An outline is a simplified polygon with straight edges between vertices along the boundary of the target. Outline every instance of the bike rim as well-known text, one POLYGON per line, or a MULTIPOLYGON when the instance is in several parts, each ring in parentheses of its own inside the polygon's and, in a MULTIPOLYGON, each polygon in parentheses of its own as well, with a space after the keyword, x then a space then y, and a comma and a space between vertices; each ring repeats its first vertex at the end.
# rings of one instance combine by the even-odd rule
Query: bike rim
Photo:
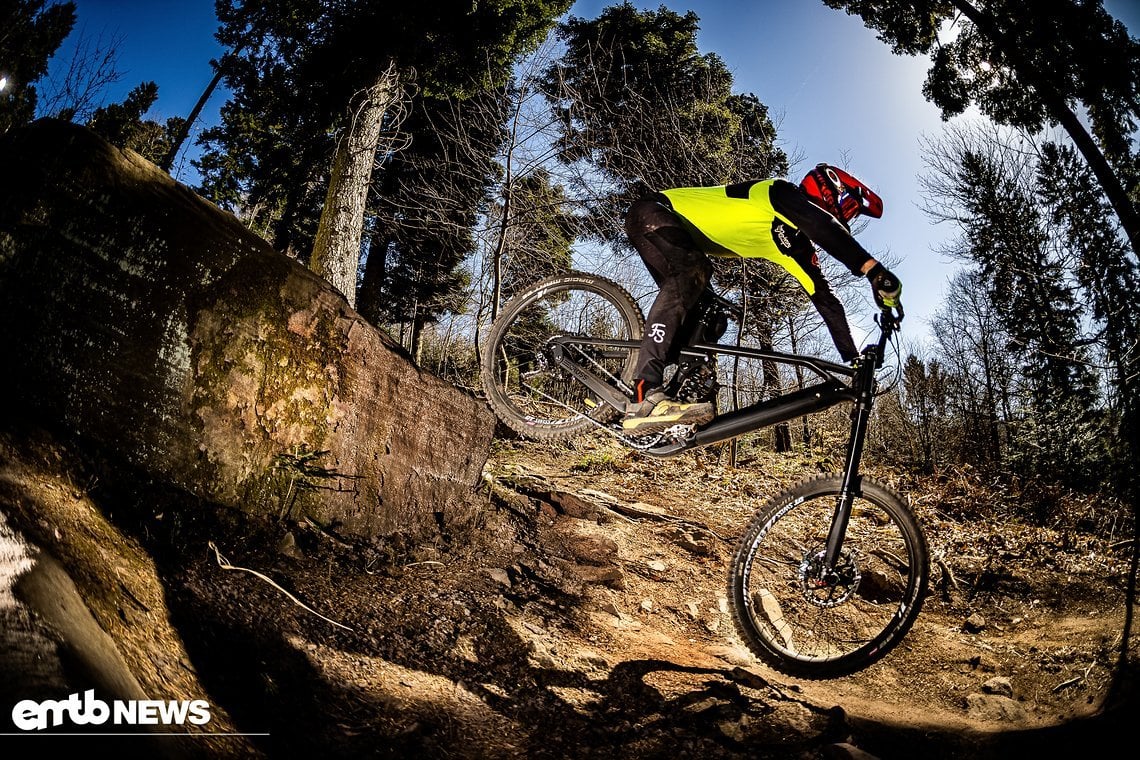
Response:
POLYGON ((559 347, 578 363, 617 384, 627 381, 633 353, 628 347, 598 346, 572 340, 574 336, 589 336, 594 339, 628 341, 638 338, 621 307, 604 294, 580 287, 544 292, 527 301, 517 309, 497 343, 492 373, 499 394, 527 424, 555 428, 588 424, 586 416, 600 419, 613 414, 613 410, 554 361, 554 338, 560 336, 559 347))
POLYGON ((855 499, 840 561, 824 572, 822 557, 836 502, 834 493, 794 500, 777 512, 763 525, 749 547, 740 577, 740 595, 748 625, 765 647, 783 661, 811 666, 850 664, 853 669, 869 662, 900 638, 913 615, 916 581, 912 569, 922 564, 910 534, 887 509, 864 498, 855 499))

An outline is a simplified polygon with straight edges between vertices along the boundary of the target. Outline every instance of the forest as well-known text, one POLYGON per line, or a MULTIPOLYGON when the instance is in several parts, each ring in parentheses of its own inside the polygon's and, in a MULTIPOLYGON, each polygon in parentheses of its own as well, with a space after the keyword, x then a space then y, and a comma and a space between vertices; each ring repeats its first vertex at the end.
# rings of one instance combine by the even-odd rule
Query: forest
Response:
MULTIPOLYGON (((753 95, 734 91, 732 74, 715 52, 697 49, 697 14, 614 5, 595 19, 563 18, 569 3, 482 3, 471 19, 442 10, 395 9, 388 3, 218 3, 218 38, 228 50, 213 66, 232 92, 218 125, 201 136, 201 194, 337 286, 367 319, 397 335, 422 365, 460 384, 470 385, 481 330, 520 283, 570 267, 599 271, 627 257, 596 253, 625 245, 615 220, 644 188, 724 184, 748 177, 784 176, 790 170, 766 106, 753 95), (408 32, 378 45, 359 36, 380 16, 408 32)), ((936 319, 937 342, 906 360, 896 406, 910 446, 891 455, 921 469, 965 465, 1027 477, 1061 477, 1063 486, 1123 493, 1128 474, 1136 334, 1136 42, 1096 3, 1072 3, 1028 22, 1013 3, 834 3, 835 9, 858 14, 899 52, 935 54, 923 93, 949 117, 976 105, 990 123, 952 131, 926 145, 928 214, 955 221, 961 231, 952 253, 963 262, 960 275, 936 319), (952 42, 942 43, 938 30, 951 23, 963 30, 952 42)), ((163 165, 178 152, 193 114, 159 123, 145 117, 158 94, 154 82, 142 82, 124 102, 90 109, 105 71, 95 50, 72 67, 77 77, 49 106, 37 105, 36 84, 49 59, 75 25, 75 7, 67 3, 19 2, 12 9, 3 53, 15 85, 0 103, 0 130, 46 115, 82 121, 108 139, 163 165)), ((770 345, 795 345, 810 337, 804 303, 779 272, 723 265, 717 282, 753 299, 748 335, 770 345)))
MULTIPOLYGON (((362 315, 397 338, 424 367, 460 386, 477 388, 477 353, 488 324, 520 285, 571 267, 614 276, 640 294, 654 288, 631 254, 619 220, 629 202, 648 188, 724 184, 750 177, 784 176, 791 170, 765 103, 734 88, 733 75, 716 52, 699 50, 697 13, 614 4, 593 20, 566 16, 569 2, 482 2, 470 17, 433 9, 395 9, 388 3, 217 3, 218 37, 228 52, 212 65, 232 93, 222 108, 221 123, 201 134, 200 194, 337 287, 362 315), (408 32, 377 43, 361 36, 381 17, 408 32)), ((974 107, 987 117, 926 140, 923 211, 958 229, 947 253, 962 265, 932 323, 933 340, 905 357, 889 410, 896 443, 878 455, 925 472, 962 467, 1121 497, 1132 492, 1138 330, 1136 121, 1138 66, 1136 41, 1097 3, 1067 3, 1032 19, 1021 18, 1018 3, 827 3, 837 11, 858 14, 895 52, 933 56, 923 93, 948 118, 974 107), (950 42, 941 29, 961 30, 950 42)), ((91 108, 108 76, 108 50, 89 50, 48 104, 36 100, 48 60, 75 26, 76 10, 68 3, 18 2, 1 49, 13 82, 0 102, 2 131, 44 115, 73 120, 165 167, 181 148, 194 114, 160 123, 146 117, 158 87, 143 81, 123 102, 91 108)), ((823 350, 811 306, 786 273, 763 262, 718 261, 715 285, 750 305, 741 338, 777 348, 823 350)), ((756 380, 758 391, 773 393, 798 381, 769 374, 756 380)), ((791 446, 786 430, 773 445, 791 446)))
MULTIPOLYGON (((216 0, 217 39, 225 48, 199 106, 222 84, 229 91, 217 124, 190 138, 198 113, 157 121, 150 115, 159 87, 144 80, 121 102, 101 105, 100 93, 114 77, 112 49, 80 48, 64 82, 47 80, 48 62, 77 26, 76 4, 51 0, 8 0, 0 10, 0 137, 46 117, 78 124, 167 171, 191 138, 197 142, 198 195, 334 287, 361 316, 404 348, 419 367, 478 397, 480 352, 491 322, 514 294, 540 277, 578 269, 613 277, 646 303, 655 288, 623 234, 622 214, 647 189, 730 184, 751 178, 790 176, 799 158, 785 154, 770 105, 739 89, 725 60, 698 44, 699 16, 679 2, 645 10, 617 1, 592 19, 572 16, 570 0, 480 0, 474 3, 394 3, 383 0, 216 0), (376 36, 381 25, 402 33, 376 36)), ((930 57, 922 94, 949 122, 923 144, 922 212, 955 230, 944 251, 958 270, 932 320, 930 341, 908 345, 877 408, 866 455, 875 465, 920 477, 967 480, 1018 492, 1013 519, 1044 527, 1079 519, 1083 527, 1134 536, 1140 492, 1140 193, 1140 42, 1096 0, 1062 0, 1028 11, 1017 0, 818 0, 834 12, 855 15, 896 55, 930 57), (1078 519, 1062 510, 1075 500, 1090 507, 1078 519), (949 123, 968 110, 980 118, 949 123)), ((713 285, 745 309, 735 340, 789 352, 828 353, 827 334, 798 282, 775 264, 738 259, 717 259, 713 285)), ((739 442, 735 457, 840 451, 842 420, 805 418, 739 442)), ((737 376, 731 404, 804 386, 802 374, 761 365, 737 376)), ((832 270, 840 293, 866 286, 846 272, 832 270)))

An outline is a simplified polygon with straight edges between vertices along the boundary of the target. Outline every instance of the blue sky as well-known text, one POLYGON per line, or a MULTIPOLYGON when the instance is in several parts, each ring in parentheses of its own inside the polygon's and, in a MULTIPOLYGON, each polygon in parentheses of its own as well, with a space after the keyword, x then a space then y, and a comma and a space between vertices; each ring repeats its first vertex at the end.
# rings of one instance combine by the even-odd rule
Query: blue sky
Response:
MULTIPOLYGON (((910 337, 922 339, 926 320, 941 306, 943 288, 958 267, 936 252, 955 231, 932 223, 919 211, 920 138, 937 135, 943 127, 937 110, 920 95, 927 64, 926 60, 894 56, 859 19, 828 8, 817 0, 634 0, 637 7, 651 10, 663 5, 679 12, 694 10, 700 18, 700 50, 718 54, 734 74, 736 90, 754 93, 769 109, 785 152, 803 160, 792 169, 794 180, 819 160, 840 164, 879 193, 886 203, 883 218, 870 222, 858 237, 871 253, 897 263, 895 270, 903 282, 910 337)), ((139 82, 153 80, 160 86, 153 117, 186 116, 211 78, 210 59, 220 55, 212 0, 77 0, 78 18, 75 32, 92 37, 121 38, 118 67, 123 76, 119 86, 107 95, 114 102, 139 82)), ((1140 4, 1132 0, 1105 0, 1105 8, 1134 31, 1140 28, 1140 4)), ((591 19, 612 1, 578 0, 569 13, 591 19)), ((226 95, 217 93, 202 116, 214 119, 226 95)), ((188 164, 174 170, 177 178, 192 184, 195 179, 188 164)))

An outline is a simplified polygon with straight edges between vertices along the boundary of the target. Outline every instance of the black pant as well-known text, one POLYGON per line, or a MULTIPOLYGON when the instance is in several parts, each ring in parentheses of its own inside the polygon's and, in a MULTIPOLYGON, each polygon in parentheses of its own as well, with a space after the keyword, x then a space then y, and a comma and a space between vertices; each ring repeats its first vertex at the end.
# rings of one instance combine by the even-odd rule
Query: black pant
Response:
POLYGON ((660 387, 670 351, 687 314, 695 305, 710 281, 713 267, 707 255, 700 250, 678 216, 662 203, 644 198, 632 204, 626 217, 625 224, 627 234, 659 288, 659 292, 649 311, 634 378, 644 380, 647 388, 660 387))

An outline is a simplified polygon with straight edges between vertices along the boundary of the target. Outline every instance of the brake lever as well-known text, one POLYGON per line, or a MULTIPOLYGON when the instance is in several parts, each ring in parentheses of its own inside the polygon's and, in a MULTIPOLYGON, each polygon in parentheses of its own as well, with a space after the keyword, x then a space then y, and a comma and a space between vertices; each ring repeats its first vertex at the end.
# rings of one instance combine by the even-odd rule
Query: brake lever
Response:
POLYGON ((880 311, 880 325, 887 326, 888 322, 892 331, 900 329, 901 323, 905 315, 901 302, 893 307, 882 307, 880 311))

